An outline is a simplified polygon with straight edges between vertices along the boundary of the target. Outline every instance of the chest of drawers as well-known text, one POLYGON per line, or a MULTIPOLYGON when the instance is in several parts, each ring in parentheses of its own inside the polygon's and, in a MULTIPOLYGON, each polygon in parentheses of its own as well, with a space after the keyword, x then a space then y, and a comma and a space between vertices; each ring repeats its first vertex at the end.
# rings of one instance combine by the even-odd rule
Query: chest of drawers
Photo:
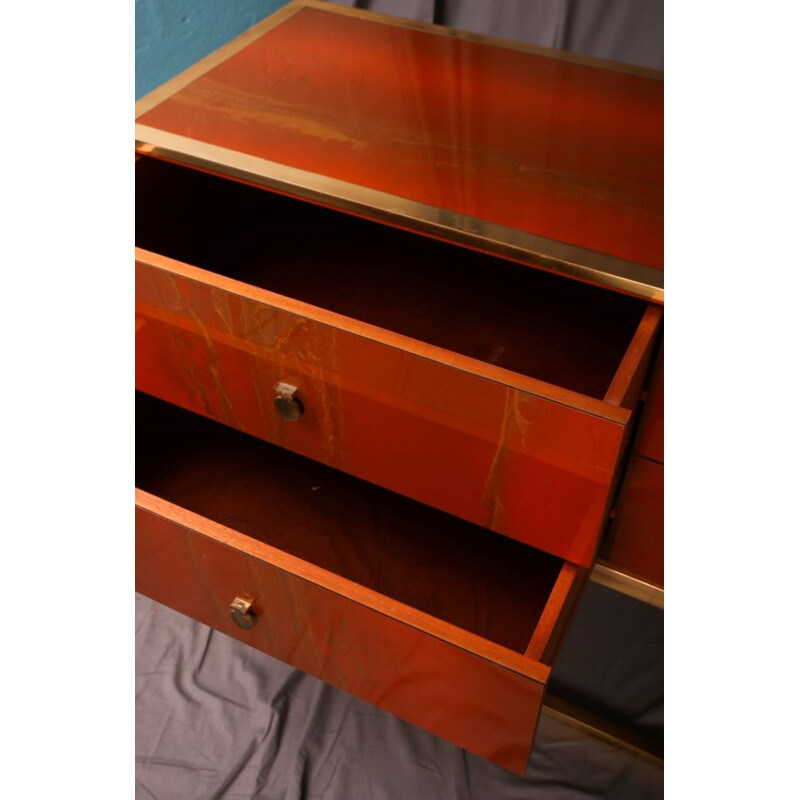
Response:
POLYGON ((598 547, 634 438, 639 403, 660 337, 663 296, 661 253, 661 83, 650 73, 309 2, 295 2, 150 96, 137 106, 136 214, 137 588, 157 600, 517 772, 525 768, 550 667, 598 547))

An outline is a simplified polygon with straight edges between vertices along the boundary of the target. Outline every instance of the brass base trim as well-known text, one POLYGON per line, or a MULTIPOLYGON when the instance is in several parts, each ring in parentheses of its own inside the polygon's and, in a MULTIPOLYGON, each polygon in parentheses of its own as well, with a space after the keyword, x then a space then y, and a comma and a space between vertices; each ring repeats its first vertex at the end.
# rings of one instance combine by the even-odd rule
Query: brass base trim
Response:
POLYGON ((547 693, 544 699, 542 712, 553 718, 570 725, 606 743, 656 765, 664 767, 663 744, 636 732, 627 727, 547 693))

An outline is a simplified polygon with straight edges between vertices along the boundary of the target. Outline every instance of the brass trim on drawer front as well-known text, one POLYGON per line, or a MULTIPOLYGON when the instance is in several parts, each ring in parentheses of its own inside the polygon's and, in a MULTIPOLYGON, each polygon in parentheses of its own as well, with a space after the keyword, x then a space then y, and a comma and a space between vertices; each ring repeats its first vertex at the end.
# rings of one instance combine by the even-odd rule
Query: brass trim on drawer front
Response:
POLYGON ((555 719, 567 724, 615 747, 626 751, 638 757, 663 767, 663 744, 636 732, 625 726, 556 697, 546 692, 542 707, 542 712, 555 719))

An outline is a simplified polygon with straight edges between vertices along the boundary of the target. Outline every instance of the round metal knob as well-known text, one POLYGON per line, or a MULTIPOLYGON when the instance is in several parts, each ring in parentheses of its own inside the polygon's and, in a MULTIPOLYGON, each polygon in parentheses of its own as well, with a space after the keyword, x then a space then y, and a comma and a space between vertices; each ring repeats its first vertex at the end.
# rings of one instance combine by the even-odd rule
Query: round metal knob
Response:
POLYGON ((235 597, 230 606, 231 619, 240 627, 247 630, 252 629, 256 621, 256 618, 251 609, 252 605, 255 600, 253 596, 244 592, 235 597))
POLYGON ((285 420, 292 422, 298 420, 304 411, 303 405, 298 396, 298 388, 294 386, 284 383, 279 383, 276 388, 276 396, 274 402, 275 408, 278 414, 285 420))

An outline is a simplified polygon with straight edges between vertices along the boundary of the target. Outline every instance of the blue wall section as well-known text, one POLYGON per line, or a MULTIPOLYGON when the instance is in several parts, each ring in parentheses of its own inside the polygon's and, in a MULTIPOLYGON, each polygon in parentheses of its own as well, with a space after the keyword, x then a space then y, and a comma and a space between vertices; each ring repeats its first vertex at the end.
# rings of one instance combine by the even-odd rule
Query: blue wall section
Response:
POLYGON ((285 4, 289 0, 135 0, 135 40, 136 74, 135 88, 137 100, 250 27, 285 4))

